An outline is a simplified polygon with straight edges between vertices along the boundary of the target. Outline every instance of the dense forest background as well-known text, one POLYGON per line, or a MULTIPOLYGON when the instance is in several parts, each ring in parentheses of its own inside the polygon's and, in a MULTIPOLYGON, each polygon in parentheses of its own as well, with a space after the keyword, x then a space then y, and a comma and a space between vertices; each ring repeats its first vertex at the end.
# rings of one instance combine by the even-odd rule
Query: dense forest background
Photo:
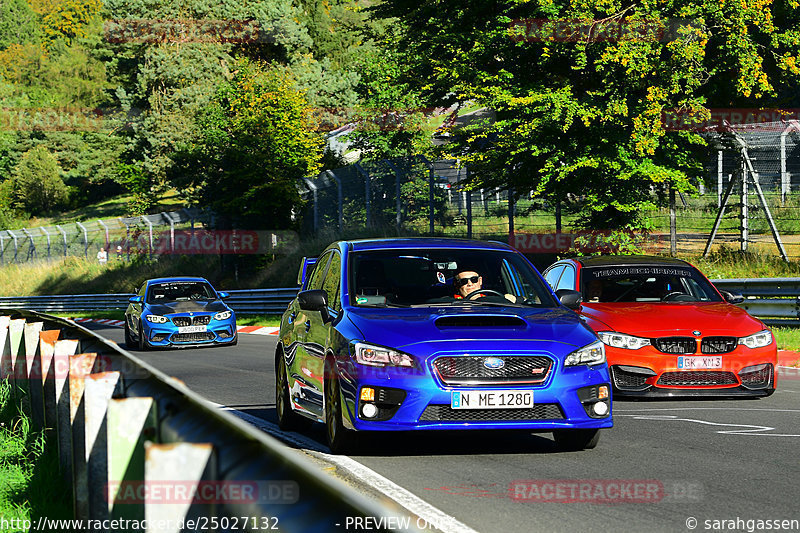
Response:
POLYGON ((419 2, 408 0, 190 0, 178 3, 152 0, 4 0, 0 5, 0 228, 20 227, 26 220, 127 192, 130 214, 146 213, 161 192, 176 189, 187 204, 209 207, 239 227, 290 228, 292 215, 302 204, 296 180, 342 164, 338 154, 326 153, 324 134, 344 124, 359 124, 349 143, 368 159, 420 153, 456 157, 469 166, 475 186, 499 187, 558 201, 573 198, 587 228, 637 227, 643 212, 664 201, 668 188, 692 192, 702 178, 710 147, 699 129, 667 130, 663 113, 677 111, 702 123, 713 109, 796 108, 800 73, 800 4, 794 0, 688 0, 681 3, 650 1, 629 5, 617 1, 547 0, 476 0, 419 2), (432 109, 491 108, 492 120, 468 124, 435 154, 431 141, 432 109), (400 117, 401 127, 385 128, 386 116, 400 117))

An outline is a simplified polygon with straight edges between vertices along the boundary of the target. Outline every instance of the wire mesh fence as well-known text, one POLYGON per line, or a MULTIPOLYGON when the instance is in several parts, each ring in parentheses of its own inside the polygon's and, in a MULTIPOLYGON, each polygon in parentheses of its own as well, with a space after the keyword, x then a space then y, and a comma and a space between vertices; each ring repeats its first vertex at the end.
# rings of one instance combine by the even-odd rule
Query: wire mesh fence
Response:
POLYGON ((135 217, 76 222, 58 225, 0 231, 0 263, 16 263, 70 256, 94 257, 102 247, 107 254, 106 259, 121 259, 130 260, 132 254, 153 253, 162 232, 194 228, 197 223, 208 225, 213 224, 213 213, 195 208, 188 208, 177 211, 160 213, 135 217))
MULTIPOLYGON (((558 206, 527 191, 476 188, 470 179, 469 168, 455 160, 428 161, 423 156, 348 165, 304 180, 308 201, 304 218, 306 229, 314 232, 327 228, 341 231, 356 228, 380 228, 402 234, 408 233, 508 240, 514 245, 517 234, 554 235, 568 234, 568 248, 573 245, 575 236, 581 234, 576 221, 583 208, 579 199, 566 199, 558 206)), ((775 125, 771 128, 742 128, 736 132, 744 147, 715 140, 706 175, 694 193, 677 193, 673 213, 676 221, 674 250, 681 255, 703 253, 713 231, 714 239, 707 251, 713 251, 723 246, 746 250, 751 246, 760 251, 777 255, 781 252, 775 240, 777 234, 787 257, 800 258, 800 128, 783 129, 775 125), (770 228, 770 216, 776 233, 770 228)), ((643 213, 650 233, 637 236, 639 246, 648 252, 671 253, 670 207, 666 205, 643 213)), ((566 251, 554 243, 549 249, 533 249, 528 251, 566 251)), ((653 189, 653 196, 666 197, 666 192, 653 189)))

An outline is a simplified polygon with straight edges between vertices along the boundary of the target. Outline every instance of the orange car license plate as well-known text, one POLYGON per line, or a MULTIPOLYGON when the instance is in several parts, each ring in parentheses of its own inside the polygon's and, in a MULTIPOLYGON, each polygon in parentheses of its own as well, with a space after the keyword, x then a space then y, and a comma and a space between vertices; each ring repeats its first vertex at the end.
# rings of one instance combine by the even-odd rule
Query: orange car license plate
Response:
POLYGON ((707 369, 717 369, 722 368, 722 356, 700 357, 694 356, 696 357, 679 356, 678 358, 677 365, 678 369, 684 370, 707 369))

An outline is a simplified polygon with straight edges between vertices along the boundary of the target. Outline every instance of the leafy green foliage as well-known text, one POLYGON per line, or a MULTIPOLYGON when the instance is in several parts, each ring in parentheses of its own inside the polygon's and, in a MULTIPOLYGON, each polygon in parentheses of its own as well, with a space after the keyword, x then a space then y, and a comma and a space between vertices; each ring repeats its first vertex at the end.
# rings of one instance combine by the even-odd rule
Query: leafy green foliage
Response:
POLYGON ((55 157, 42 145, 27 152, 23 155, 13 179, 15 199, 23 208, 34 214, 40 214, 50 212, 54 209, 64 205, 68 201, 69 192, 61 177, 61 170, 55 157))
POLYGON ((703 138, 689 131, 666 131, 660 117, 665 110, 680 109, 703 118, 711 107, 754 107, 777 104, 788 87, 796 87, 800 70, 796 65, 800 36, 793 28, 798 20, 797 3, 695 0, 678 4, 646 2, 627 6, 616 0, 598 3, 581 0, 521 2, 517 0, 420 3, 404 0, 380 3, 375 10, 380 16, 399 18, 402 32, 396 48, 405 66, 401 77, 429 106, 472 101, 496 110, 496 121, 467 125, 447 151, 465 160, 484 185, 535 191, 536 195, 562 199, 569 193, 581 199, 584 226, 606 229, 637 225, 642 211, 652 208, 651 190, 671 185, 679 190, 690 190, 701 174, 706 148, 703 138), (556 24, 595 20, 628 27, 644 26, 668 28, 663 37, 632 35, 612 39, 553 33, 556 24), (529 35, 525 19, 553 21, 539 33, 529 35))
POLYGON ((207 206, 237 222, 237 227, 263 227, 265 222, 278 229, 290 227, 292 210, 301 205, 296 181, 317 171, 322 146, 311 119, 311 110, 302 94, 295 89, 293 80, 286 71, 242 59, 236 62, 231 80, 222 85, 211 104, 198 117, 198 137, 175 156, 176 165, 171 178, 184 189, 192 192, 201 205, 207 206))

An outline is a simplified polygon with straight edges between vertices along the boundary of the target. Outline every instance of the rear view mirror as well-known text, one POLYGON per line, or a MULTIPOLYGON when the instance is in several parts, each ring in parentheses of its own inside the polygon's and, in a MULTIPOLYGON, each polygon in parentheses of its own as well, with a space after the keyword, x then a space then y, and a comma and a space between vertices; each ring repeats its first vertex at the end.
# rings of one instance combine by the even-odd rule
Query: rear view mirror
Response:
POLYGON ((323 320, 327 322, 329 317, 328 312, 328 306, 327 293, 323 290, 318 289, 312 290, 301 291, 297 296, 299 308, 305 311, 317 311, 321 313, 323 320))
POLYGON ((573 310, 577 310, 582 302, 582 296, 580 292, 575 290, 569 289, 560 289, 555 292, 563 306, 573 310))
POLYGON ((743 303, 745 299, 742 295, 729 292, 730 291, 721 290, 720 292, 726 302, 733 304, 738 304, 743 303))

